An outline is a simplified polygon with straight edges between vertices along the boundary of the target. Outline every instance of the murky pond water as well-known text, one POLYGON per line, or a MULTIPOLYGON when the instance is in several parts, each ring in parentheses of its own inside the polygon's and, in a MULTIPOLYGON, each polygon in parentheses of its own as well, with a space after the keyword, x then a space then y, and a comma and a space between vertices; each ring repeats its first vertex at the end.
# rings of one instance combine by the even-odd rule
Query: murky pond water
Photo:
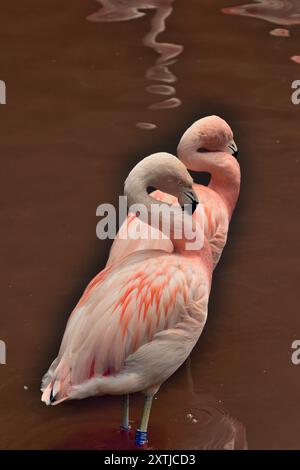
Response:
MULTIPOLYGON (((242 192, 230 230, 229 241, 215 274, 206 328, 190 359, 161 389, 153 408, 150 429, 151 448, 166 448, 298 448, 300 369, 291 364, 291 342, 300 337, 297 290, 299 270, 299 127, 300 107, 291 103, 292 82, 300 78, 300 66, 294 58, 300 55, 299 5, 297 1, 260 1, 242 5, 242 1, 198 0, 101 1, 83 0, 27 0, 16 5, 11 1, 2 6, 0 77, 7 84, 7 104, 1 107, 1 197, 2 245, 0 338, 7 344, 7 365, 0 365, 0 449, 101 448, 131 448, 132 436, 125 437, 117 431, 121 414, 121 400, 117 397, 90 399, 48 409, 40 401, 40 378, 57 351, 68 315, 87 283, 105 264, 110 243, 96 240, 96 206, 102 202, 116 203, 129 168, 145 155, 161 150, 175 153, 180 136, 192 121, 207 114, 220 114, 232 125, 239 147, 242 172, 242 192)), ((140 395, 132 398, 132 418, 137 425, 142 404, 140 395)))

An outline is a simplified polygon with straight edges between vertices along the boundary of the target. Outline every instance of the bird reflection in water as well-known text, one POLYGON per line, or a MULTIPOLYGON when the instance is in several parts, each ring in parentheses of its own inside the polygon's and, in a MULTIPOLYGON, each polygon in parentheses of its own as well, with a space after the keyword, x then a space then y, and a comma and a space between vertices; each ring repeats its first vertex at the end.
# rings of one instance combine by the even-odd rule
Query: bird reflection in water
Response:
MULTIPOLYGON (((207 394, 195 391, 191 364, 193 360, 189 358, 177 373, 177 378, 170 387, 166 391, 162 390, 158 400, 155 404, 155 408, 160 408, 160 420, 151 422, 151 447, 147 444, 146 449, 174 449, 197 450, 248 450, 245 427, 240 421, 230 415, 220 401, 207 394), (184 391, 181 385, 184 381, 184 391)), ((69 434, 66 440, 60 442, 57 449, 71 450, 100 450, 117 449, 121 450, 136 449, 133 430, 124 434, 117 429, 117 420, 114 424, 114 428, 107 430, 107 424, 98 418, 87 422, 85 427, 74 433, 69 434), (103 425, 102 430, 99 425, 103 425)), ((137 423, 131 422, 133 429, 137 423)))
POLYGON ((300 24, 300 4, 299 0, 256 0, 251 3, 222 9, 223 13, 228 14, 246 16, 262 19, 276 24, 289 26, 290 25, 300 24))
MULTIPOLYGON (((238 15, 261 19, 277 25, 289 27, 300 24, 300 4, 299 0, 257 0, 248 4, 225 8, 221 10, 224 13, 230 15, 238 15)), ((277 28, 270 31, 271 36, 289 37, 290 33, 289 29, 283 28, 277 28)), ((290 57, 291 60, 299 64, 300 62, 295 59, 300 55, 290 57)))
POLYGON ((168 432, 170 443, 176 448, 192 450, 198 449, 199 450, 246 450, 248 447, 246 437, 246 431, 244 425, 239 421, 231 416, 220 401, 205 393, 196 392, 192 375, 192 359, 188 358, 181 373, 186 375, 185 381, 186 387, 183 395, 181 386, 178 390, 174 387, 172 401, 178 404, 176 411, 170 409, 170 414, 168 422, 172 422, 176 425, 169 426, 168 432))
MULTIPOLYGON (((158 53, 159 57, 156 59, 155 64, 146 71, 146 77, 148 80, 156 83, 147 86, 146 91, 152 94, 159 95, 163 98, 149 106, 149 109, 154 110, 170 109, 178 107, 181 103, 180 99, 176 96, 176 89, 174 85, 177 79, 169 67, 175 63, 177 57, 183 52, 183 46, 175 44, 158 42, 156 37, 166 29, 166 21, 173 11, 173 5, 174 0, 97 0, 102 6, 98 11, 88 16, 88 21, 99 22, 111 22, 126 21, 138 18, 146 14, 142 10, 154 9, 156 10, 152 19, 150 31, 143 37, 143 44, 158 53)), ((141 122, 136 125, 141 129, 153 129, 157 126, 153 123, 141 122)))

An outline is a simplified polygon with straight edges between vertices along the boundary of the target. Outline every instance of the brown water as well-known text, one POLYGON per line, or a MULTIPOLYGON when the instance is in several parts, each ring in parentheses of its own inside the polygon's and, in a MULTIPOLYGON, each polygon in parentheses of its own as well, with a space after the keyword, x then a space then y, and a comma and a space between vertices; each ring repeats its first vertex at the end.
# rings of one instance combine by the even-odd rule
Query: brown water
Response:
MULTIPOLYGON (((300 54, 299 8, 296 2, 259 2, 251 2, 256 14, 244 16, 241 1, 191 0, 133 1, 105 2, 107 8, 113 5, 114 11, 110 22, 100 7, 104 2, 88 0, 29 0, 17 4, 6 2, 2 7, 0 78, 7 84, 7 105, 1 105, 1 219, 2 225, 0 338, 7 344, 7 365, 0 365, 0 449, 103 448, 132 448, 132 436, 122 436, 117 430, 121 414, 121 400, 117 397, 90 399, 49 408, 40 403, 40 378, 57 352, 68 315, 87 283, 105 264, 110 243, 96 240, 96 206, 102 202, 116 203, 129 168, 146 154, 161 150, 175 152, 180 135, 194 119, 213 113, 222 115, 232 125, 239 148, 242 173, 242 190, 225 251, 214 277, 207 326, 188 364, 182 367, 162 388, 154 404, 150 426, 150 447, 155 448, 229 448, 299 448, 299 408, 300 368, 291 364, 291 342, 300 337, 300 323, 298 309, 299 241, 299 127, 300 107, 291 103, 291 82, 300 78, 300 67, 289 58, 300 54), (290 38, 269 35, 275 24, 291 31, 290 38), (221 9, 239 7, 238 15, 224 14, 221 9), (152 106, 170 99, 175 106, 152 106)), ((134 396, 131 401, 133 425, 138 425, 143 398, 134 396)))

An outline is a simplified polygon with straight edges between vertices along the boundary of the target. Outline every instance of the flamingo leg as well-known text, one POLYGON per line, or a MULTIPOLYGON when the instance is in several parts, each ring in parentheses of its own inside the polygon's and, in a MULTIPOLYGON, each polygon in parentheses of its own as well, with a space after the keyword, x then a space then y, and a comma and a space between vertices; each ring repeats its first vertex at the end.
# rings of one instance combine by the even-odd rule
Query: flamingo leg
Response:
POLYGON ((153 399, 153 395, 147 395, 145 398, 144 407, 141 421, 140 428, 136 430, 135 443, 139 446, 144 445, 147 441, 148 433, 147 431, 151 408, 153 399))
POLYGON ((123 419, 121 427, 122 430, 128 431, 130 430, 129 417, 129 394, 125 394, 123 398, 123 419))

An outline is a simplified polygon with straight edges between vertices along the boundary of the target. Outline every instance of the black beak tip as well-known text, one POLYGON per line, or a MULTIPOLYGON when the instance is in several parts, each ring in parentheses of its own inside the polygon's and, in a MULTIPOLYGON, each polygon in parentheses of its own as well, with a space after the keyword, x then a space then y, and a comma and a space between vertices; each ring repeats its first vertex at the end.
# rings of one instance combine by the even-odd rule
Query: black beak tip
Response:
POLYGON ((50 403, 53 403, 55 400, 55 396, 53 394, 53 389, 51 389, 50 396, 50 403))
POLYGON ((197 205, 200 204, 196 201, 193 201, 192 203, 185 206, 186 205, 182 205, 181 207, 183 211, 185 210, 187 206, 191 206, 192 211, 192 215, 194 213, 197 208, 197 205))
POLYGON ((238 150, 236 150, 233 152, 233 156, 237 159, 238 159, 238 150))
POLYGON ((192 215, 194 213, 197 208, 198 202, 197 201, 193 201, 192 206, 192 215))

